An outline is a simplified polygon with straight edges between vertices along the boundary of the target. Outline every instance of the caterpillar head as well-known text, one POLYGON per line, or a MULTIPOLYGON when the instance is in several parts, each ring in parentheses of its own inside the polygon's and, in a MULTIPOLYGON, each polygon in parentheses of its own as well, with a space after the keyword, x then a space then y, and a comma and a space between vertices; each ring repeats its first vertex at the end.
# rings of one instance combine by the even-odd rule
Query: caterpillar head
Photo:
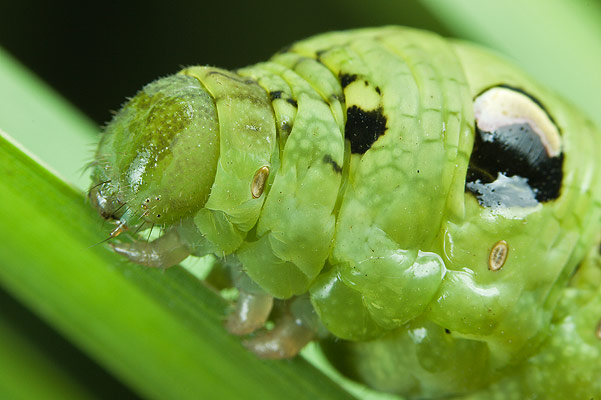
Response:
POLYGON ((155 81, 147 85, 134 97, 128 101, 107 126, 96 155, 92 175, 93 182, 88 194, 91 201, 105 219, 119 220, 119 226, 113 235, 117 234, 128 227, 142 223, 157 224, 167 224, 175 222, 201 208, 207 200, 215 175, 219 153, 219 131, 217 115, 213 98, 196 78, 183 75, 173 75, 155 81))

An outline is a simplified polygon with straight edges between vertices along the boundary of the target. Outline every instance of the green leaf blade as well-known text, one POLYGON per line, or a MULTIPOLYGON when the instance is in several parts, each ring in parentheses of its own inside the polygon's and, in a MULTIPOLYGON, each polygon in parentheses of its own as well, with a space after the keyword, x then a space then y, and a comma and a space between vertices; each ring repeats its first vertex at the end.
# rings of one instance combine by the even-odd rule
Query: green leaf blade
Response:
POLYGON ((239 339, 226 333, 221 322, 227 307, 219 297, 190 274, 178 267, 166 271, 145 269, 125 262, 105 245, 92 246, 105 238, 99 227, 100 221, 81 195, 35 163, 3 137, 0 141, 0 173, 4 177, 0 182, 0 220, 4 221, 0 234, 0 258, 4 261, 0 270, 0 283, 9 291, 145 397, 152 398, 307 398, 347 398, 351 397, 302 359, 274 362, 259 360, 241 346, 239 339))

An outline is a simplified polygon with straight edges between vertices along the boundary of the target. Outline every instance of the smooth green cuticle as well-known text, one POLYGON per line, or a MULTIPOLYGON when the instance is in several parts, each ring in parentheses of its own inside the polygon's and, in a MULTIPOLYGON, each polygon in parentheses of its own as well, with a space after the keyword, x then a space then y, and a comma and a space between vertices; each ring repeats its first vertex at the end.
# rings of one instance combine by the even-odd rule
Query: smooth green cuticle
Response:
MULTIPOLYGON (((103 215, 133 224, 158 224, 180 235, 191 253, 233 257, 246 277, 282 305, 308 295, 319 321, 336 339, 323 341, 324 352, 343 373, 372 387, 414 398, 547 398, 595 398, 601 396, 601 341, 594 336, 601 317, 601 277, 598 247, 601 216, 601 135, 583 116, 509 63, 483 48, 409 28, 386 27, 325 34, 304 40, 267 61, 233 72, 211 67, 192 67, 148 85, 124 107, 107 128, 97 154, 91 196, 103 215), (500 86, 526 93, 535 109, 542 104, 559 128, 561 157, 553 160, 562 188, 549 199, 528 186, 537 178, 503 165, 522 162, 511 150, 529 152, 486 131, 482 141, 473 101, 489 89, 500 86), (259 191, 256 182, 258 171, 270 171, 259 191), (531 202, 514 200, 523 193, 531 194, 531 202), (492 141, 496 146, 491 153, 479 153, 492 141), (486 200, 475 188, 487 188, 486 200)), ((520 113, 509 117, 536 124, 520 113)))

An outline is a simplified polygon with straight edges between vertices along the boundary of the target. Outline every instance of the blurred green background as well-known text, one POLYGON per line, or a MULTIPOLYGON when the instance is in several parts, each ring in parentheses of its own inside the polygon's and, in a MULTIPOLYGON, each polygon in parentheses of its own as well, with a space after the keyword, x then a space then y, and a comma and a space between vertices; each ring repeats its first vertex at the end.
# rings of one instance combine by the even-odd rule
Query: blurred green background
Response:
MULTIPOLYGON (((581 108, 601 127, 601 4, 599 0, 417 0, 411 1, 307 0, 300 2, 270 0, 259 2, 233 0, 226 2, 188 1, 66 2, 23 1, 0 1, 0 54, 0 127, 66 180, 82 190, 87 184, 87 178, 81 171, 84 162, 90 159, 99 128, 124 101, 146 83, 191 64, 209 64, 227 68, 236 68, 266 59, 283 46, 313 34, 336 29, 397 24, 433 30, 447 36, 459 37, 484 44, 501 52, 543 83, 555 89, 581 108)), ((141 392, 145 398, 150 395, 128 376, 98 357, 50 314, 39 311, 47 299, 24 296, 12 283, 6 255, 14 255, 14 249, 4 242, 0 247, 0 308, 0 371, 12 369, 14 375, 29 383, 32 395, 37 383, 44 394, 43 376, 49 381, 71 381, 69 392, 74 396, 135 398, 141 392), (10 357, 19 357, 21 363, 6 365, 10 357)), ((34 230, 36 221, 23 221, 34 230)), ((14 268, 37 268, 26 264, 14 268)), ((0 200, 0 208, 8 206, 0 200)))
POLYGON ((401 8, 394 2, 370 2, 369 13, 361 12, 353 2, 331 1, 285 1, 277 0, 251 1, 196 1, 176 0, 172 1, 140 0, 122 2, 74 2, 62 5, 52 2, 26 2, 5 2, 0 8, 3 22, 0 27, 1 43, 5 48, 99 124, 111 117, 107 110, 117 109, 126 96, 134 94, 142 85, 163 75, 174 73, 184 65, 209 64, 227 68, 234 68, 265 60, 276 51, 290 43, 319 32, 362 26, 389 24, 404 24, 428 28, 450 34, 417 2, 401 8))
POLYGON ((225 2, 174 0, 168 2, 155 0, 115 2, 48 2, 25 0, 17 2, 5 1, 0 4, 0 44, 100 125, 109 119, 108 110, 117 109, 127 95, 131 95, 143 85, 159 76, 176 72, 182 65, 207 64, 233 68, 264 60, 277 50, 290 43, 313 34, 338 29, 389 24, 399 24, 429 29, 447 36, 463 37, 490 45, 507 54, 541 80, 550 80, 553 86, 565 92, 574 91, 587 98, 587 91, 596 106, 588 111, 601 109, 598 90, 594 95, 591 88, 598 88, 601 51, 598 46, 601 34, 599 23, 600 9, 599 0, 507 0, 503 1, 381 0, 363 1, 353 0, 291 1, 267 0, 254 2, 235 0, 225 2))

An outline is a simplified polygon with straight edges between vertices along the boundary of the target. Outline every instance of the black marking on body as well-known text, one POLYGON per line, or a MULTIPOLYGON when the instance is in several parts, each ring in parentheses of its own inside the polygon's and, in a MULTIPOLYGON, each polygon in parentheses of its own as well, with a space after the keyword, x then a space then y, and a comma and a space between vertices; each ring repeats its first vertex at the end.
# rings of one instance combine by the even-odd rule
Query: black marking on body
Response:
POLYGON ((283 92, 279 90, 275 91, 273 91, 269 92, 269 94, 271 101, 282 98, 282 94, 283 92))
POLYGON ((469 165, 466 183, 479 181, 483 183, 490 183, 496 180, 499 173, 503 174, 508 177, 519 176, 527 179, 529 185, 533 190, 537 201, 543 202, 559 198, 563 173, 562 169, 563 161, 563 153, 553 157, 549 157, 540 138, 527 123, 504 126, 494 132, 484 132, 476 127, 475 141, 469 165))
POLYGON ((334 172, 339 173, 343 172, 342 171, 342 167, 334 160, 333 159, 330 154, 326 154, 323 158, 323 162, 327 164, 331 164, 333 168, 334 172))
POLYGON ((345 88, 354 81, 359 77, 355 74, 350 74, 342 73, 342 71, 339 75, 339 79, 343 90, 345 88))
POLYGON ((379 86, 378 85, 375 89, 378 94, 381 95, 381 90, 379 86))
POLYGON ((382 108, 366 111, 354 105, 347 109, 347 119, 345 127, 345 138, 350 141, 352 153, 364 154, 380 136, 385 133, 387 120, 383 112, 382 108))
POLYGON ((297 101, 291 98, 284 98, 284 94, 283 91, 277 90, 275 91, 269 92, 269 95, 272 102, 275 100, 279 99, 283 99, 294 107, 297 108, 298 106, 297 101))

